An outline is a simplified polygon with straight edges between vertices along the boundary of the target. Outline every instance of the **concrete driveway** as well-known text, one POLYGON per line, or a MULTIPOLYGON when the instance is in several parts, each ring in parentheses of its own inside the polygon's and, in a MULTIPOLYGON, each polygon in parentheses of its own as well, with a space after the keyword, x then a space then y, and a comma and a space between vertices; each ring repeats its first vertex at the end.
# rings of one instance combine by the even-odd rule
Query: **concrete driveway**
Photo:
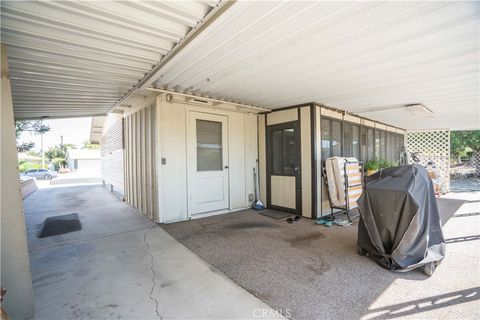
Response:
POLYGON ((41 189, 26 199, 24 204, 29 244, 36 319, 174 319, 197 318, 207 319, 253 318, 259 315, 277 316, 276 312, 232 281, 217 269, 200 258, 175 240, 157 225, 145 218, 135 210, 112 195, 100 186, 73 187, 41 189), (36 235, 44 218, 78 212, 82 225, 81 231, 39 239, 36 235))

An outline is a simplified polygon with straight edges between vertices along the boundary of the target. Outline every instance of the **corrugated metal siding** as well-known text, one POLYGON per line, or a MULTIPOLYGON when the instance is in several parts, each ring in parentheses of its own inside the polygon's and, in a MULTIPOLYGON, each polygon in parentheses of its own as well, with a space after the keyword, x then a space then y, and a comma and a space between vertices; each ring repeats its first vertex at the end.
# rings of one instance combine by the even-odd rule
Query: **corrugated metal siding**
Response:
POLYGON ((197 26, 213 7, 217 6, 219 1, 23 1, 1 1, 1 31, 2 43, 7 44, 10 65, 14 110, 16 118, 33 118, 43 116, 59 117, 104 114, 150 71, 168 53, 197 26))
POLYGON ((106 132, 102 137, 101 142, 101 155, 103 156, 114 151, 119 150, 124 148, 124 143, 123 139, 124 131, 124 123, 122 118, 121 120, 117 122, 109 128, 106 132))
POLYGON ((154 221, 158 221, 158 216, 156 170, 155 131, 156 133, 155 119, 156 110, 154 104, 125 117, 124 120, 124 139, 125 143, 124 162, 125 186, 125 200, 131 205, 148 217, 154 221))
POLYGON ((175 61, 165 64, 161 70, 161 78, 154 83, 157 87, 272 108, 276 108, 313 101, 357 113, 375 108, 413 103, 423 103, 435 112, 435 118, 418 118, 401 109, 367 114, 371 118, 405 128, 447 127, 480 128, 479 94, 479 38, 478 25, 480 2, 383 2, 273 1, 257 2, 239 1, 228 10, 176 57, 175 61))
POLYGON ((115 123, 101 136, 101 151, 102 159, 101 163, 102 171, 102 180, 107 184, 112 185, 114 192, 122 196, 124 195, 124 166, 123 162, 124 154, 124 132, 123 119, 121 119, 115 123))

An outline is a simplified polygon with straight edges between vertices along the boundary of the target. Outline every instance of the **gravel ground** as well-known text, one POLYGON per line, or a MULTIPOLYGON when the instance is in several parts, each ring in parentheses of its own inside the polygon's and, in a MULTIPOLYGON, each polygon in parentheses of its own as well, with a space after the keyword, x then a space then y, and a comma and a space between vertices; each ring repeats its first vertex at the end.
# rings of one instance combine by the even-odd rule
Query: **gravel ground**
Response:
MULTIPOLYGON (((458 219, 451 218, 445 227, 445 237, 447 241, 447 256, 430 279, 419 271, 404 273, 395 273, 384 270, 368 258, 356 254, 357 221, 350 227, 327 227, 315 225, 312 220, 305 219, 289 224, 284 219, 278 220, 261 215, 250 210, 161 226, 175 238, 202 258, 209 262, 250 292, 287 316, 296 319, 353 319, 430 318, 445 319, 458 318, 467 319, 480 317, 479 304, 479 282, 480 258, 478 241, 480 202, 440 198, 439 205, 444 222, 455 213, 458 219)), ((472 196, 480 198, 480 193, 472 196)))

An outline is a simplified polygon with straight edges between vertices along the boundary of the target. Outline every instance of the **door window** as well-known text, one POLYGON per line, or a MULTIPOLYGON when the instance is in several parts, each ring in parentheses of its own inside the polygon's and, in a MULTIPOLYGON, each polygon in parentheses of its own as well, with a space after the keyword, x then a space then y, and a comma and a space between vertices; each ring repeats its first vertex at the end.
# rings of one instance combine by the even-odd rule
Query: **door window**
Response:
POLYGON ((295 174, 296 161, 296 145, 295 128, 286 128, 272 131, 271 136, 272 141, 271 146, 272 146, 271 153, 272 151, 271 160, 271 174, 274 175, 290 175, 290 176, 295 174))
POLYGON ((223 153, 222 142, 222 123, 213 121, 201 120, 197 119, 196 122, 197 150, 197 171, 219 171, 223 170, 223 161, 222 157, 223 153))

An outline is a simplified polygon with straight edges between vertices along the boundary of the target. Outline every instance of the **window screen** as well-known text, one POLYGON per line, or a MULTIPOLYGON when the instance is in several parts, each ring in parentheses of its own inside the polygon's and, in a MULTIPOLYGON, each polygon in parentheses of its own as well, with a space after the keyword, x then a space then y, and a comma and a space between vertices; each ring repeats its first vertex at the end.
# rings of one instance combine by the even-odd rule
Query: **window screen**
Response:
POLYGON ((352 151, 351 152, 351 156, 356 157, 354 158, 360 159, 360 127, 356 125, 352 125, 351 128, 351 147, 352 151))
POLYGON ((332 152, 332 156, 342 156, 342 137, 341 122, 332 120, 331 123, 331 140, 332 152))
POLYGON ((338 156, 342 156, 342 141, 343 139, 342 124, 340 121, 329 119, 321 119, 321 138, 322 156, 322 160, 325 160, 330 157, 338 156))
POLYGON ((344 139, 343 144, 343 156, 347 157, 351 157, 352 155, 352 133, 351 131, 352 125, 348 123, 344 123, 343 128, 344 129, 343 134, 344 139))
POLYGON ((348 157, 355 157, 360 160, 360 126, 348 123, 343 123, 343 139, 344 137, 343 146, 343 156, 348 157))
POLYGON ((385 159, 386 157, 386 132, 384 131, 380 131, 380 147, 379 156, 381 159, 385 159))
POLYGON ((222 143, 222 123, 218 122, 202 120, 197 119, 196 122, 197 146, 197 171, 219 171, 223 170, 223 162, 222 158, 223 154, 222 143))
POLYGON ((374 130, 374 138, 375 136, 374 145, 374 151, 375 153, 374 158, 380 158, 380 131, 378 130, 374 130))
POLYGON ((388 159, 390 161, 394 161, 394 157, 393 154, 394 146, 391 132, 386 132, 386 159, 388 159))
POLYGON ((367 161, 368 159, 368 151, 367 128, 365 127, 360 127, 360 131, 361 135, 360 137, 361 151, 361 160, 363 161, 367 161))
POLYGON ((296 158, 296 137, 294 128, 288 128, 284 129, 279 129, 271 132, 271 144, 272 148, 271 150, 272 154, 270 158, 271 158, 271 174, 276 175, 294 175, 297 161, 296 158))
POLYGON ((327 158, 331 157, 330 138, 330 120, 326 119, 322 119, 321 122, 321 154, 322 160, 326 160, 327 158))
POLYGON ((375 157, 374 151, 375 145, 374 128, 368 128, 367 131, 367 138, 368 156, 368 160, 376 158, 375 157))

